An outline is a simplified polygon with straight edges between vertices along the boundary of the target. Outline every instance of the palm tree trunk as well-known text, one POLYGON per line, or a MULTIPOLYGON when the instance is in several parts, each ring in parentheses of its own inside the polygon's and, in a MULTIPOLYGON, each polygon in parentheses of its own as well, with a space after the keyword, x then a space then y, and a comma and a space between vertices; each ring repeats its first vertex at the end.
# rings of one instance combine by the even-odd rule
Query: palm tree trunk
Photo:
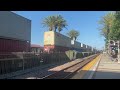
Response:
POLYGON ((56 33, 57 28, 58 27, 54 26, 54 30, 56 33))

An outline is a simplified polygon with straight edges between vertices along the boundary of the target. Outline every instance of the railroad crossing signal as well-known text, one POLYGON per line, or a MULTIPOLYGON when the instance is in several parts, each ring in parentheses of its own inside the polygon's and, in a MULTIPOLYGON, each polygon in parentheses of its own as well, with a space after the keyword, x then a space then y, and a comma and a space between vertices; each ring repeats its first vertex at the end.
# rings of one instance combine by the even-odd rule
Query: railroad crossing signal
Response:
POLYGON ((109 47, 113 50, 118 50, 119 46, 119 41, 110 40, 109 43, 109 47))
POLYGON ((119 48, 119 44, 120 46, 119 41, 110 40, 109 43, 110 48, 111 47, 115 47, 119 48))
POLYGON ((119 52, 120 46, 120 41, 119 40, 115 41, 114 40, 110 40, 109 42, 109 46, 111 49, 112 50, 116 51, 118 60, 118 63, 120 63, 120 50, 119 52))
POLYGON ((109 41, 110 45, 114 45, 114 41, 112 40, 109 41))

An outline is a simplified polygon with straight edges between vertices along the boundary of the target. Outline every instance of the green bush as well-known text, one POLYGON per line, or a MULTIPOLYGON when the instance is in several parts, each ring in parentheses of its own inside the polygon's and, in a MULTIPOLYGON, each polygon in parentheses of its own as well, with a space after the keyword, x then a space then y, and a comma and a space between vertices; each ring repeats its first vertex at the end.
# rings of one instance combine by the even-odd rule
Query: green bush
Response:
POLYGON ((79 58, 83 58, 83 54, 81 53, 77 53, 76 56, 77 60, 79 58))

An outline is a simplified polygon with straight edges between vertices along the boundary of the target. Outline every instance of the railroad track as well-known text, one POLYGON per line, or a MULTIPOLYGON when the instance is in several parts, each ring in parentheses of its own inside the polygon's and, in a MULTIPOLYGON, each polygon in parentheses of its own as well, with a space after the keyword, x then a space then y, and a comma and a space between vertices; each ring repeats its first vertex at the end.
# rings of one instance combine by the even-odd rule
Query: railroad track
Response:
POLYGON ((58 78, 62 79, 67 78, 71 75, 74 74, 76 69, 80 70, 78 69, 83 66, 80 65, 82 65, 86 62, 83 62, 87 59, 90 59, 91 57, 91 59, 97 56, 95 55, 91 55, 91 56, 83 58, 84 59, 80 59, 82 60, 73 65, 67 67, 57 72, 51 72, 47 71, 46 67, 44 71, 35 70, 34 72, 32 71, 29 73, 25 73, 21 75, 11 77, 8 79, 13 78, 13 79, 16 78, 26 78, 30 79, 28 78, 33 79, 60 79, 58 78))
POLYGON ((97 55, 88 56, 90 57, 83 58, 83 60, 73 65, 63 69, 57 72, 53 73, 49 75, 47 75, 41 78, 42 79, 69 79, 71 75, 72 76, 74 74, 83 67, 87 64, 92 60, 98 56, 100 54, 95 54, 97 55))

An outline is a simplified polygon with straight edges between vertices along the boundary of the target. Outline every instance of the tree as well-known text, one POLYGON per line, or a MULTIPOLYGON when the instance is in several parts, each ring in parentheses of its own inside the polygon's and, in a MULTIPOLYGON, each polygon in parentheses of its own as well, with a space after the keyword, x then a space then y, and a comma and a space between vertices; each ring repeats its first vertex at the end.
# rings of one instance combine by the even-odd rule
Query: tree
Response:
POLYGON ((101 25, 100 29, 99 29, 102 36, 104 36, 105 40, 105 47, 107 50, 108 44, 108 42, 110 38, 110 33, 112 29, 114 18, 115 20, 115 16, 114 12, 110 12, 108 13, 104 16, 103 16, 99 22, 100 26, 101 25))
POLYGON ((103 16, 99 22, 100 25, 101 23, 102 27, 98 30, 100 30, 101 35, 104 36, 107 41, 109 39, 108 35, 109 36, 110 31, 112 28, 113 23, 115 16, 114 18, 114 13, 112 12, 107 13, 105 16, 103 16))
POLYGON ((54 31, 55 29, 54 30, 56 20, 55 16, 49 16, 43 20, 43 23, 42 21, 43 26, 45 26, 49 28, 49 31, 54 31))
POLYGON ((62 31, 63 28, 66 28, 67 25, 66 20, 65 21, 61 15, 58 15, 57 18, 57 24, 58 32, 62 31))
POLYGON ((58 16, 49 16, 46 18, 44 20, 42 24, 50 29, 48 30, 51 31, 55 31, 55 33, 58 29, 58 32, 62 31, 63 28, 66 28, 67 24, 65 19, 64 21, 64 18, 60 15, 56 15, 58 16))
POLYGON ((71 30, 66 34, 72 39, 76 38, 75 39, 76 41, 77 37, 81 34, 77 31, 75 30, 71 30))
POLYGON ((112 28, 110 32, 109 37, 111 40, 120 40, 120 11, 116 11, 115 15, 115 19, 114 19, 112 28))

